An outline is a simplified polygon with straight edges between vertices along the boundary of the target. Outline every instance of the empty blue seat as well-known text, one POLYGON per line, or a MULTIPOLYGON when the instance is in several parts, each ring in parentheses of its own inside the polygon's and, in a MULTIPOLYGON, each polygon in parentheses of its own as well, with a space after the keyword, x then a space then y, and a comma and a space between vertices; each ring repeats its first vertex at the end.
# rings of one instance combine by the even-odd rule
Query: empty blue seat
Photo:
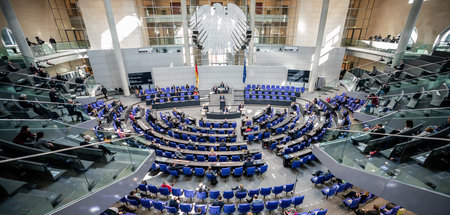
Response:
POLYGON ((321 190, 322 194, 326 196, 326 198, 327 200, 329 196, 332 196, 336 194, 336 191, 339 187, 339 185, 334 185, 334 186, 330 188, 330 187, 325 188, 321 190))
POLYGON ((190 161, 194 161, 194 155, 191 154, 187 154, 185 158, 185 159, 190 161))
POLYGON ((232 191, 224 191, 223 194, 223 198, 229 200, 233 198, 234 198, 234 192, 232 191))
POLYGON ((239 204, 238 207, 238 212, 244 214, 249 212, 250 210, 250 204, 239 204))
POLYGON ((209 206, 209 211, 211 215, 219 215, 221 212, 221 207, 219 206, 209 206))
POLYGON ((270 187, 266 188, 261 188, 260 191, 260 195, 261 195, 265 198, 267 196, 271 194, 272 190, 272 188, 270 187))
POLYGON ((183 192, 184 192, 184 196, 187 198, 191 198, 189 199, 193 200, 191 199, 195 197, 195 192, 192 190, 188 190, 184 189, 183 192))
POLYGON ((285 185, 284 190, 286 192, 286 196, 290 191, 291 193, 294 189, 295 183, 291 183, 293 184, 289 184, 285 185))
POLYGON ((162 195, 169 197, 170 193, 169 189, 166 187, 160 187, 159 189, 159 193, 162 195))
POLYGON ((146 208, 150 210, 152 206, 153 205, 151 200, 149 199, 142 199, 140 200, 141 202, 142 207, 146 208))
POLYGON ((319 175, 321 176, 311 178, 311 183, 312 181, 315 185, 316 187, 317 185, 318 184, 323 184, 325 180, 324 176, 323 175, 319 175))
POLYGON ((282 186, 274 186, 272 190, 272 193, 275 194, 275 198, 276 196, 276 195, 281 193, 282 191, 283 193, 283 188, 285 187, 282 186))
POLYGON ((209 162, 217 162, 217 156, 209 156, 208 159, 209 162))
POLYGON ((264 173, 268 170, 268 164, 265 164, 265 165, 258 167, 257 170, 258 174, 260 174, 260 175, 264 173))
MULTIPOLYGON (((196 160, 200 162, 204 162, 205 160, 205 156, 203 155, 197 155, 196 158, 196 160)), ((206 152, 206 149, 205 150, 206 152)))
POLYGON ((264 209, 264 204, 262 203, 260 204, 252 204, 252 212, 257 214, 258 213, 262 212, 264 209))
POLYGON ((204 176, 204 169, 202 168, 195 168, 195 175, 198 176, 204 176))
POLYGON ((221 176, 224 177, 228 177, 229 176, 231 172, 231 168, 227 167, 229 168, 222 168, 221 171, 221 176))
POLYGON ((226 156, 219 156, 219 162, 227 162, 228 161, 228 157, 226 156))
POLYGON ((359 207, 359 203, 361 199, 361 197, 354 199, 350 198, 343 200, 343 204, 349 209, 354 209, 359 207))
POLYGON ((252 190, 250 190, 248 191, 248 195, 251 199, 254 195, 257 195, 258 196, 260 192, 260 189, 256 189, 252 190))
POLYGON ((156 195, 156 197, 159 191, 158 187, 153 185, 148 185, 148 192, 149 190, 151 194, 152 193, 156 195))
MULTIPOLYGON (((235 162, 240 161, 240 156, 239 155, 235 155, 234 157, 233 155, 231 160, 235 162)), ((236 151, 236 150, 235 149, 235 151, 236 151)))
POLYGON ((234 214, 236 209, 234 204, 226 204, 225 206, 224 204, 223 211, 226 215, 227 214, 234 214))
POLYGON ((197 199, 203 200, 201 201, 203 202, 207 197, 207 193, 205 192, 197 192, 196 195, 197 195, 197 199))
POLYGON ((176 188, 172 188, 172 195, 175 196, 179 197, 183 195, 183 193, 182 189, 176 188))
POLYGON ((304 197, 306 196, 302 195, 304 196, 294 197, 292 199, 292 203, 294 206, 295 207, 303 203, 304 197))
POLYGON ((300 168, 302 163, 302 161, 298 160, 300 161, 293 161, 291 165, 291 167, 295 169, 296 168, 300 168))
POLYGON ((284 209, 290 207, 292 200, 290 199, 282 199, 281 201, 280 199, 280 203, 279 205, 283 210, 284 212, 284 209))
POLYGON ((220 194, 220 191, 210 191, 209 194, 209 198, 212 199, 217 199, 220 194))
POLYGON ((167 213, 173 214, 177 214, 178 213, 178 209, 174 207, 170 207, 166 206, 165 208, 167 213))
POLYGON ((242 176, 243 172, 243 167, 237 167, 239 168, 235 168, 233 172, 233 175, 237 177, 240 176, 242 176))
POLYGON ((279 202, 277 201, 270 201, 266 202, 266 209, 270 211, 268 212, 270 212, 277 209, 279 204, 279 202))
POLYGON ((165 208, 166 202, 158 201, 154 201, 153 203, 153 207, 157 210, 161 211, 162 214, 163 210, 165 210, 165 208))
POLYGON ((246 198, 247 194, 246 192, 239 192, 237 193, 236 194, 236 198, 240 200, 240 201, 245 198, 246 198))

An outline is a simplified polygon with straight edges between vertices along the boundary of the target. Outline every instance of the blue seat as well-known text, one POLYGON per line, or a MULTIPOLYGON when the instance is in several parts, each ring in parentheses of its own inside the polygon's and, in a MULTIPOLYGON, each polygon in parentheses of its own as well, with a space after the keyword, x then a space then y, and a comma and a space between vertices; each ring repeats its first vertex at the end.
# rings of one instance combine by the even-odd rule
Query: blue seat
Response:
POLYGON ((190 161, 194 161, 194 155, 191 154, 187 154, 185 158, 185 159, 190 161))
POLYGON ((246 198, 247 194, 247 192, 238 192, 240 193, 236 193, 235 196, 235 197, 241 201, 242 199, 246 198))
POLYGON ((161 211, 162 214, 163 210, 165 210, 165 208, 166 202, 158 201, 154 201, 153 203, 153 207, 157 210, 161 211))
POLYGON ((262 212, 264 209, 264 204, 262 203, 260 204, 252 204, 252 212, 257 214, 258 213, 262 212))
POLYGON ((228 161, 228 157, 226 156, 219 156, 219 161, 222 162, 227 162, 228 161))
POLYGON ((221 176, 224 177, 228 177, 229 176, 231 172, 231 168, 227 167, 229 168, 222 168, 221 171, 221 176))
POLYGON ((282 192, 283 192, 283 188, 285 187, 281 186, 274 186, 272 190, 272 193, 275 194, 275 197, 282 192))
POLYGON ((204 169, 202 168, 195 168, 195 175, 198 176, 204 176, 204 169))
POLYGON ((207 210, 205 209, 207 208, 206 205, 195 205, 194 209, 196 212, 197 208, 201 208, 202 210, 202 214, 206 214, 207 210))
POLYGON ((151 200, 149 199, 141 199, 140 202, 141 200, 141 204, 143 208, 146 208, 150 210, 152 206, 153 205, 151 200))
POLYGON ((183 192, 184 192, 184 196, 187 198, 191 198, 189 199, 193 200, 191 199, 195 197, 195 192, 192 190, 188 190, 184 189, 183 192))
POLYGON ((147 193, 148 190, 147 185, 143 184, 139 184, 141 185, 138 185, 137 190, 147 193))
POLYGON ((207 193, 205 192, 198 192, 196 193, 197 199, 203 200, 201 201, 204 202, 204 201, 207 197, 207 193))
POLYGON ((293 184, 289 184, 285 185, 284 190, 286 192, 286 196, 290 191, 291 193, 294 189, 295 183, 291 183, 293 184))
POLYGON ((261 166, 257 168, 258 175, 259 173, 260 175, 264 173, 268 170, 268 164, 261 166))
POLYGON ((272 190, 272 188, 270 187, 266 188, 261 188, 260 191, 260 196, 261 194, 264 198, 265 200, 265 197, 271 194, 272 190))
MULTIPOLYGON (((400 206, 397 206, 387 212, 386 213, 382 210, 382 214, 387 215, 393 215, 397 214, 397 213, 400 208, 400 206)), ((386 206, 382 207, 382 209, 384 208, 386 208, 384 207, 386 206)))
POLYGON ((180 209, 182 212, 187 214, 191 212, 192 210, 192 204, 180 204, 180 209))
POLYGON ((169 198, 170 192, 168 188, 166 187, 160 187, 159 189, 159 193, 162 195, 167 196, 167 198, 169 198))
POLYGON ((248 195, 250 198, 254 196, 255 195, 257 195, 258 196, 260 192, 260 189, 253 189, 255 190, 250 190, 248 191, 248 195))
POLYGON ((238 177, 238 176, 242 176, 243 172, 243 167, 237 167, 239 168, 235 168, 233 172, 233 176, 238 177))
POLYGON ((169 170, 170 175, 175 176, 179 176, 179 174, 177 170, 169 170))
POLYGON ((212 199, 217 199, 220 194, 220 191, 210 191, 209 194, 209 198, 212 199))
POLYGON ((260 160, 262 157, 262 153, 258 153, 254 155, 254 160, 260 160))
POLYGON ((219 215, 221 212, 221 207, 219 206, 209 206, 209 211, 211 215, 219 215))
POLYGON ((239 204, 238 207, 238 212, 244 214, 249 212, 250 210, 250 204, 239 204))
POLYGON ((225 204, 223 207, 223 212, 226 214, 234 214, 236 209, 234 204, 225 204))
POLYGON ((178 209, 174 207, 170 207, 166 206, 165 208, 167 213, 173 214, 177 214, 178 213, 178 209))
POLYGON ((317 209, 312 211, 311 210, 312 214, 321 215, 325 215, 327 213, 328 209, 317 209))
POLYGON ((158 187, 153 185, 148 185, 148 192, 149 190, 151 194, 152 193, 156 195, 156 197, 159 191, 158 187))
POLYGON ((234 192, 232 191, 224 191, 223 194, 223 198, 228 200, 228 201, 233 198, 234 198, 234 192))
POLYGON ((304 196, 294 197, 292 199, 292 203, 294 206, 295 207, 296 207, 301 204, 303 203, 304 199, 305 196, 303 195, 304 196))
POLYGON ((312 181, 315 185, 316 187, 317 185, 318 184, 323 184, 325 180, 323 179, 325 179, 323 175, 319 175, 321 176, 311 178, 311 183, 312 181))
POLYGON ((282 199, 281 201, 280 199, 280 203, 279 205, 283 210, 284 212, 284 209, 290 207, 292 200, 290 199, 282 199))
POLYGON ((291 166, 293 169, 300 168, 302 163, 302 161, 298 160, 300 161, 293 161, 291 165, 291 166))
POLYGON ((137 200, 133 200, 129 199, 128 202, 130 204, 136 207, 138 207, 140 204, 137 200))
POLYGON ((182 189, 176 188, 172 188, 172 195, 175 196, 179 197, 183 195, 183 193, 182 189))
POLYGON ((336 194, 336 191, 339 187, 339 185, 334 185, 334 186, 330 188, 328 187, 321 190, 322 194, 326 196, 326 199, 329 199, 327 198, 336 194))
POLYGON ((165 164, 159 164, 160 168, 160 171, 163 172, 168 172, 168 166, 165 164))
POLYGON ((246 171, 246 176, 251 176, 255 174, 256 168, 257 167, 248 167, 246 171))
MULTIPOLYGON (((205 160, 205 156, 203 155, 197 155, 196 158, 197 161, 200 162, 204 162, 205 160)), ((206 151, 206 147, 205 150, 203 151, 206 151)))
MULTIPOLYGON (((240 161, 240 156, 239 155, 235 155, 234 157, 233 155, 231 160, 235 162, 240 161)), ((236 147, 236 149, 237 149, 237 148, 236 147)), ((235 149, 235 151, 236 151, 236 150, 235 149)))
POLYGON ((217 156, 209 156, 208 159, 209 162, 217 162, 217 156))
POLYGON ((359 202, 360 204, 361 197, 354 199, 350 198, 343 200, 343 204, 349 209, 347 210, 358 208, 359 206, 359 202))
POLYGON ((269 201, 267 202, 266 203, 266 209, 270 211, 268 212, 272 212, 272 211, 277 209, 279 204, 279 202, 277 201, 269 201))

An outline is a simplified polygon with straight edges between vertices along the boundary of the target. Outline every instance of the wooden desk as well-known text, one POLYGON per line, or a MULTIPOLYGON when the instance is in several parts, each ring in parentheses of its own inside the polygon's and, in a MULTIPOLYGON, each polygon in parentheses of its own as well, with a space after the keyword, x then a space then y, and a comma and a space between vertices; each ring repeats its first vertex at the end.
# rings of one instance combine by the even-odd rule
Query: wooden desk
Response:
MULTIPOLYGON (((161 157, 157 157, 154 162, 169 164, 169 165, 174 164, 192 167, 198 167, 205 168, 210 167, 210 166, 214 168, 229 167, 233 168, 242 167, 245 162, 244 161, 234 162, 205 162, 191 161, 176 159, 172 159, 161 157)), ((254 162, 254 166, 258 167, 259 166, 265 165, 267 163, 263 160, 255 160, 254 162)))
POLYGON ((312 154, 312 149, 308 148, 305 149, 294 153, 291 153, 283 156, 283 163, 284 167, 290 167, 290 161, 295 157, 304 157, 310 155, 308 154, 312 154))

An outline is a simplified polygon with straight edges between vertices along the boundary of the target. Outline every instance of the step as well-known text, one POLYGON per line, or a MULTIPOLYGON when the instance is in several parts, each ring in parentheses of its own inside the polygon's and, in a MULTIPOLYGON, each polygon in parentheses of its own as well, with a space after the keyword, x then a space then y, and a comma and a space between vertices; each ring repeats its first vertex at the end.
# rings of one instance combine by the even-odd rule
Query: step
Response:
POLYGON ((46 214, 54 209, 53 207, 46 197, 41 197, 24 193, 17 193, 17 194, 1 203, 0 204, 0 208, 1 214, 12 214, 16 215, 27 214, 46 214))
POLYGON ((47 199, 52 205, 57 205, 62 195, 60 192, 56 192, 48 191, 34 189, 29 192, 26 194, 32 195, 38 197, 43 197, 47 199))

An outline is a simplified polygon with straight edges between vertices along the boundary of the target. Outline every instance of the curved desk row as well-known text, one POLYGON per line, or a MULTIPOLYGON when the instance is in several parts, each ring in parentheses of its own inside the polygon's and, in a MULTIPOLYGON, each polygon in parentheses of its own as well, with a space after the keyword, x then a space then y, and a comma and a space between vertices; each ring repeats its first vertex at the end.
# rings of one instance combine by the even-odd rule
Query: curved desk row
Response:
MULTIPOLYGON (((153 136, 162 140, 164 140, 167 142, 173 142, 182 144, 189 145, 189 141, 187 140, 178 139, 165 135, 162 134, 153 130, 148 130, 153 136)), ((191 142, 197 146, 217 147, 221 146, 220 145, 220 143, 215 143, 197 142, 191 142)), ((248 144, 242 142, 240 143, 226 143, 226 146, 239 146, 246 145, 248 144)))
MULTIPOLYGON (((247 154, 247 150, 231 151, 219 151, 217 150, 213 152, 215 152, 216 156, 226 156, 243 155, 247 154)), ((209 156, 207 155, 211 152, 207 151, 192 150, 186 149, 180 149, 180 152, 183 154, 202 155, 209 156)), ((158 149, 166 151, 175 153, 177 149, 173 147, 156 144, 150 144, 150 145, 155 147, 155 149, 158 149)), ((253 150, 248 150, 249 154, 254 154, 259 153, 262 151, 258 149, 251 149, 253 150)))
POLYGON ((206 113, 206 117, 209 119, 231 119, 240 118, 242 114, 242 113, 237 111, 234 111, 226 113, 220 112, 208 112, 206 113))
MULTIPOLYGON (((233 168, 242 167, 245 162, 244 161, 234 162, 204 162, 192 161, 176 159, 172 159, 161 157, 157 157, 154 162, 169 164, 169 165, 174 164, 192 167, 198 167, 205 168, 209 167, 216 168, 225 167, 229 167, 233 168)), ((254 166, 261 166, 266 164, 267 163, 263 160, 255 160, 254 162, 254 166)))
POLYGON ((163 109, 176 107, 191 106, 200 106, 200 100, 189 100, 174 102, 174 101, 162 103, 152 103, 152 100, 146 100, 146 104, 149 105, 153 105, 151 106, 155 109, 163 109))

